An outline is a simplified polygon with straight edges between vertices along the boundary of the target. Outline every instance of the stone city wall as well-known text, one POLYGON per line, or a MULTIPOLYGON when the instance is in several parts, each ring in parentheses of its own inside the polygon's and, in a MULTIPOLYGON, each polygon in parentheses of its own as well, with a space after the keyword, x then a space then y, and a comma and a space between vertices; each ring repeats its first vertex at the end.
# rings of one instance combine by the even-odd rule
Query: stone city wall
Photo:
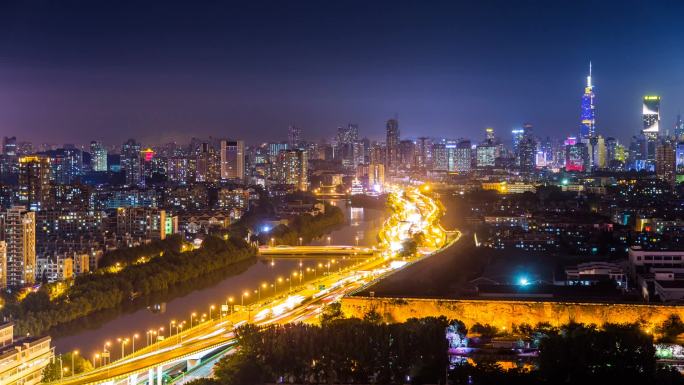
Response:
POLYGON ((342 298, 342 309, 346 317, 361 317, 373 308, 388 322, 402 322, 410 318, 418 318, 430 316, 445 316, 450 319, 457 319, 462 321, 469 327, 476 323, 489 324, 498 328, 511 328, 513 324, 527 323, 533 325, 540 322, 547 322, 555 326, 566 324, 572 321, 580 323, 601 325, 605 323, 630 323, 640 321, 649 329, 661 323, 672 314, 677 314, 684 320, 684 306, 645 304, 619 304, 515 300, 425 299, 403 298, 379 298, 350 296, 342 298))

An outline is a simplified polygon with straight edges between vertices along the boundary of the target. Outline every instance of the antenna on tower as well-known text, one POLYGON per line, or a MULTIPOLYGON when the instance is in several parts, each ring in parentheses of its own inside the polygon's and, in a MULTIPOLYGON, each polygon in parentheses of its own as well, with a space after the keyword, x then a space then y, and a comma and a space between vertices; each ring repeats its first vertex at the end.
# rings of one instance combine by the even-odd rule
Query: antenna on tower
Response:
POLYGON ((587 78, 587 87, 592 87, 592 63, 590 60, 589 65, 589 74, 587 78))

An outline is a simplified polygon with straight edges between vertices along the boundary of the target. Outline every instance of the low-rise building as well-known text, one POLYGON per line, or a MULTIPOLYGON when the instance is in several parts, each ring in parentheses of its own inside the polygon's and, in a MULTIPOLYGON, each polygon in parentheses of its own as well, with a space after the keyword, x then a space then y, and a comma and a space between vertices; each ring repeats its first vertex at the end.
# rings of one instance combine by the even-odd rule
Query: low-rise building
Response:
POLYGON ((0 384, 7 385, 35 385, 41 382, 44 369, 54 357, 54 353, 51 347, 51 337, 47 336, 38 338, 28 337, 17 340, 13 338, 13 323, 8 323, 0 326, 0 384))

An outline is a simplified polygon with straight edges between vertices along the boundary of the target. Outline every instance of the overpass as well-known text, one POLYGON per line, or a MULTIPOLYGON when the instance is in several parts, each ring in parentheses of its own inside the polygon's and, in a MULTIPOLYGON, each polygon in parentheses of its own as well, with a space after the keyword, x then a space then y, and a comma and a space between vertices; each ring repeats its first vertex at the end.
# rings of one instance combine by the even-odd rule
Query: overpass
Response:
POLYGON ((313 256, 330 255, 348 255, 369 256, 378 251, 375 247, 341 246, 291 246, 279 245, 274 247, 264 246, 259 247, 258 254, 264 256, 274 256, 309 255, 313 256))

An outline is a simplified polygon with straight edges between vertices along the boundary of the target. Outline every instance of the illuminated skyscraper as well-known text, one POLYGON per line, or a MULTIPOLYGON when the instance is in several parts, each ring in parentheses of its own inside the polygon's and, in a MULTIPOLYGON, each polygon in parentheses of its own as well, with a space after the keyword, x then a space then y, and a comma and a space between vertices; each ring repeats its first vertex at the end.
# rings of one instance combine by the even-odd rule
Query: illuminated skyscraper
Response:
POLYGON ((91 160, 91 167, 93 171, 99 172, 103 172, 107 171, 108 164, 107 163, 107 151, 101 143, 93 140, 90 144, 91 160))
POLYGON ((221 179, 243 179, 245 170, 244 163, 244 141, 227 141, 223 140, 221 143, 221 150, 220 154, 221 160, 221 179))
POLYGON ((684 139, 684 122, 682 119, 681 114, 678 114, 674 129, 674 133, 676 140, 680 140, 684 139))
POLYGON ((676 153, 671 143, 668 142, 658 143, 655 150, 656 168, 656 175, 661 179, 667 181, 670 185, 675 185, 676 163, 676 153))
POLYGON ((389 119, 386 124, 386 144, 387 152, 386 163, 387 167, 391 170, 398 168, 400 162, 399 157, 399 151, 400 133, 397 119, 389 119))
POLYGON ((587 77, 587 85, 583 94, 581 104, 581 116, 580 139, 587 139, 595 136, 595 96, 593 91, 592 76, 592 66, 590 61, 589 68, 589 74, 587 77))
POLYGON ((660 114, 660 96, 648 95, 643 97, 643 113, 642 117, 643 123, 643 128, 642 132, 646 139, 646 154, 650 164, 655 160, 656 146, 659 134, 660 114))

